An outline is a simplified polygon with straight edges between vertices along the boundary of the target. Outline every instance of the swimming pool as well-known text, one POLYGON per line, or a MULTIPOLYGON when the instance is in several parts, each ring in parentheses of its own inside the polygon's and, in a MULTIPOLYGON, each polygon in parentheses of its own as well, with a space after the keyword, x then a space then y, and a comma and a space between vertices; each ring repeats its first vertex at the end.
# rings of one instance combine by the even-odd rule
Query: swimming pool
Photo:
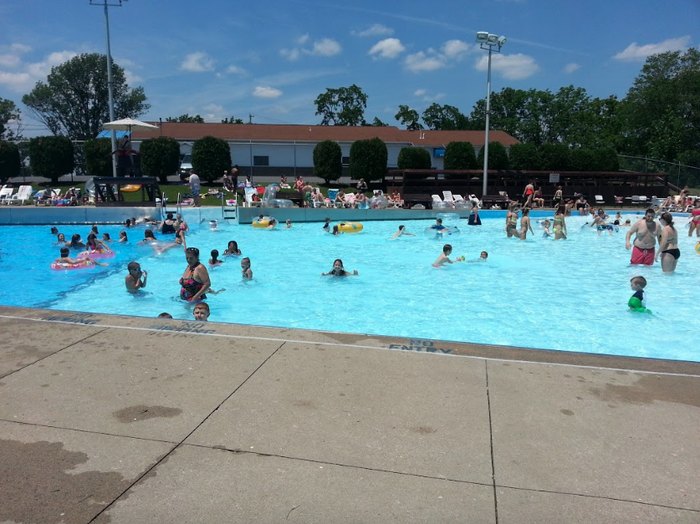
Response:
MULTIPOLYGON (((429 221, 402 221, 417 236, 389 239, 400 223, 395 221, 366 222, 363 233, 335 237, 322 231, 320 223, 295 224, 291 229, 259 230, 247 225, 220 223, 217 231, 210 231, 208 223, 192 224, 187 243, 200 249, 203 263, 213 248, 223 252, 229 239, 237 240, 244 256, 251 257, 254 281, 241 282, 239 258, 227 258, 222 266, 210 269, 213 288, 227 291, 209 297, 213 321, 527 347, 698 361, 697 342, 690 328, 697 321, 697 284, 700 280, 700 257, 692 250, 696 240, 687 237, 684 218, 677 219, 682 253, 677 271, 671 275, 663 275, 658 264, 652 267, 629 266, 629 252, 624 249, 624 231, 599 236, 578 217, 568 217, 569 241, 544 240, 535 222, 536 234, 526 241, 505 238, 502 219, 485 219, 482 227, 468 227, 465 221, 447 217, 446 223, 458 224, 462 233, 441 239, 424 233, 429 221), (629 279, 639 273, 647 278, 646 300, 654 315, 633 314, 628 311, 629 279), (446 241, 454 246, 453 256, 466 255, 467 262, 436 269, 431 266, 446 241), (319 276, 330 269, 334 258, 342 258, 347 268, 359 270, 360 277, 340 279, 319 276), (476 262, 481 250, 489 251, 488 262, 476 262)), ((75 271, 51 271, 48 266, 59 253, 47 226, 0 227, 0 256, 7 269, 5 285, 0 288, 0 304, 18 306, 155 317, 164 310, 181 319, 192 319, 191 307, 179 300, 179 279, 186 265, 182 249, 157 255, 151 247, 134 245, 143 237, 144 227, 129 230, 130 241, 127 245, 113 244, 118 256, 107 261, 110 267, 75 271), (150 276, 145 293, 134 296, 125 292, 126 263, 137 259, 150 276)), ((60 226, 66 237, 75 232, 87 237, 88 226, 60 226)), ((100 230, 116 238, 121 227, 101 225, 100 230)))

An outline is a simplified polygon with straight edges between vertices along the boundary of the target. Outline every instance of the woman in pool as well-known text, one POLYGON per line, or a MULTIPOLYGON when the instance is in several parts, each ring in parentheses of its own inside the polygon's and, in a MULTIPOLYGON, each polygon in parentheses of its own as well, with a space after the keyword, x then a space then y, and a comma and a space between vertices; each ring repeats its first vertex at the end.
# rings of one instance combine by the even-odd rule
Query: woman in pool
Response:
POLYGON ((228 242, 227 248, 222 255, 227 256, 239 256, 241 255, 241 251, 239 250, 237 242, 233 240, 232 240, 228 242))
POLYGON ((676 267, 678 258, 680 257, 680 251, 678 247, 678 236, 673 224, 673 216, 668 212, 663 212, 660 217, 660 223, 662 227, 659 243, 659 249, 655 256, 657 261, 660 256, 662 269, 664 273, 670 273, 674 271, 676 267))
POLYGON ((177 221, 175 220, 172 212, 168 212, 160 227, 161 233, 166 234, 172 234, 176 232, 177 221))
POLYGON ((66 246, 72 249, 83 249, 85 248, 85 244, 81 241, 81 236, 77 233, 72 235, 71 240, 66 246))
POLYGON ((207 268, 199 261, 199 249, 192 247, 185 249, 187 266, 179 282, 181 286, 180 294, 180 298, 189 302, 197 302, 206 298, 205 292, 207 291, 211 283, 207 268))
POLYGON ((560 239, 567 239, 567 231, 565 219, 566 207, 561 205, 557 209, 553 222, 554 238, 555 240, 560 239))
POLYGON ((59 245, 65 245, 67 241, 66 242, 65 235, 62 233, 58 233, 57 235, 57 239, 56 244, 59 245))
POLYGON ((356 276, 359 274, 357 270, 349 271, 345 269, 343 263, 341 259, 335 259, 331 271, 320 274, 323 276, 332 276, 339 277, 352 276, 356 276))
POLYGON ((506 214, 506 221, 505 230, 508 238, 514 237, 518 237, 517 228, 518 215, 516 206, 510 206, 506 214))
POLYGON ((113 252, 107 245, 97 238, 96 233, 90 233, 88 236, 86 245, 87 251, 97 253, 108 253, 113 252))
POLYGON ((157 240, 152 230, 147 228, 144 232, 144 238, 140 241, 138 243, 139 245, 150 244, 154 244, 158 241, 157 240))
POLYGON ((125 230, 121 230, 119 234, 119 238, 118 242, 120 243, 124 243, 128 242, 128 238, 127 234, 125 230))

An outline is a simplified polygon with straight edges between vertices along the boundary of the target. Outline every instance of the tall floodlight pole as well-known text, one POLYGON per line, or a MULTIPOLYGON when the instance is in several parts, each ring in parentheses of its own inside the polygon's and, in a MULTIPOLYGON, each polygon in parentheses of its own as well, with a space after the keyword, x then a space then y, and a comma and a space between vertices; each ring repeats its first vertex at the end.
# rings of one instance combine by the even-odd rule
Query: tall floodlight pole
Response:
MULTIPOLYGON (((104 6, 104 11, 106 27, 107 59, 108 96, 109 114, 110 121, 115 121, 114 110, 112 67, 109 21, 108 6, 121 7, 124 0, 112 0, 112 4, 107 0, 90 0, 90 5, 104 6)), ((111 134, 112 168, 114 178, 117 174, 117 158, 116 153, 117 149, 116 132, 113 128, 111 134)))
POLYGON ((485 135, 485 139, 483 151, 484 153, 483 176, 482 197, 487 194, 488 180, 488 154, 489 138, 490 116, 491 73, 491 60, 493 51, 500 52, 501 48, 506 43, 506 37, 493 34, 486 32, 477 32, 476 37, 481 49, 488 50, 487 83, 486 112, 485 135))

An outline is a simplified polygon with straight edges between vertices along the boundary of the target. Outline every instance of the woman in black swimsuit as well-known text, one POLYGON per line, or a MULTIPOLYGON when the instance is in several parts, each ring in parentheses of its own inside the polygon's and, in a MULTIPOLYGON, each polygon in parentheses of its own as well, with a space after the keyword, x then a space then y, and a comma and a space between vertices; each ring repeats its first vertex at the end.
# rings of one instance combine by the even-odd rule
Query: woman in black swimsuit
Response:
POLYGON ((668 212, 663 212, 660 217, 660 222, 662 226, 659 242, 659 250, 655 257, 657 260, 661 257, 661 265, 664 273, 670 273, 674 271, 676 267, 678 258, 680 257, 680 251, 678 248, 678 238, 677 233, 673 225, 673 216, 668 212))

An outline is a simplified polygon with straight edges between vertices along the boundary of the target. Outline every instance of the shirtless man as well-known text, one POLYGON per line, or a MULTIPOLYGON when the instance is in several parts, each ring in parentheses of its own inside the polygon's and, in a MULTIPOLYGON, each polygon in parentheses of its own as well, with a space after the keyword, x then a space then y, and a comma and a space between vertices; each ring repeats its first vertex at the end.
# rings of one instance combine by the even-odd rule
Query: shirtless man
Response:
POLYGON ((436 268, 438 268, 445 264, 451 264, 455 262, 460 262, 464 260, 464 257, 457 257, 453 262, 449 257, 452 252, 452 246, 449 244, 444 244, 442 252, 432 265, 436 268))
POLYGON ((625 246, 627 250, 632 249, 630 264, 634 264, 653 265, 655 256, 655 247, 658 233, 654 209, 650 208, 646 210, 644 217, 631 226, 626 235, 626 241, 625 246), (634 233, 635 237, 632 247, 630 240, 634 233))

